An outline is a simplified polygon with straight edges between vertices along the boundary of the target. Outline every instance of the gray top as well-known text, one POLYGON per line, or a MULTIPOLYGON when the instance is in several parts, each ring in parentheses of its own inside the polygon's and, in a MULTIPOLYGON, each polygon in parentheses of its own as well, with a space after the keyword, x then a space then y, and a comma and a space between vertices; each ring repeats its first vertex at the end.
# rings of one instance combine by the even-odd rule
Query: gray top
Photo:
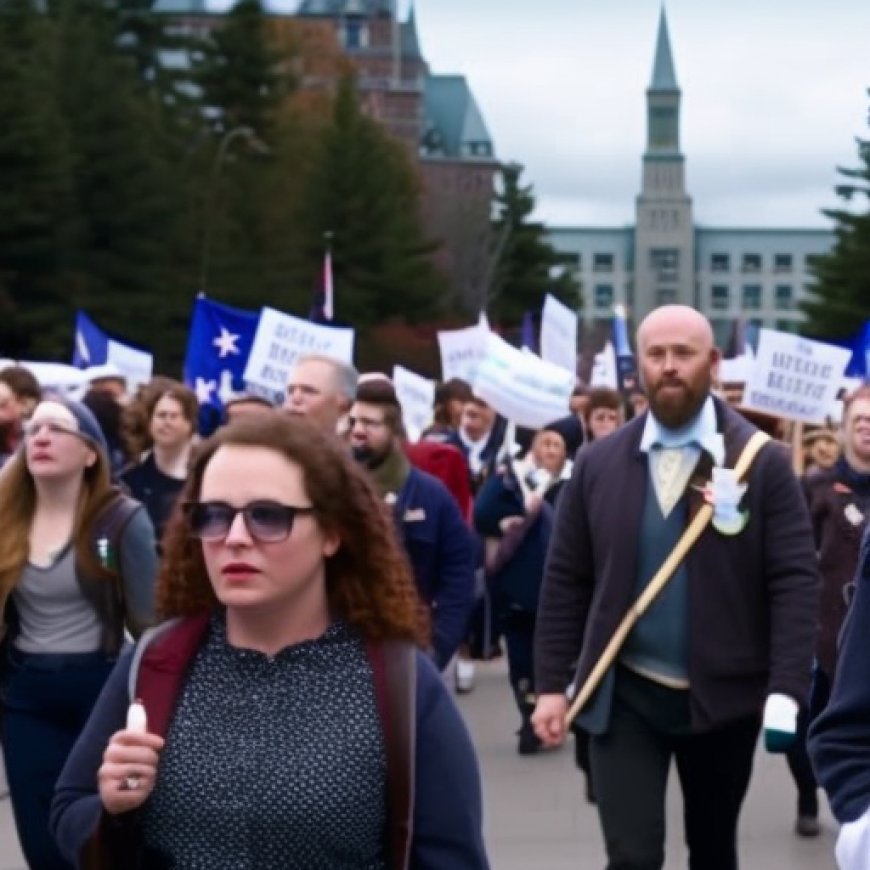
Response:
MULTIPOLYGON (((82 594, 75 572, 75 551, 69 542, 49 567, 40 567, 27 562, 12 594, 19 621, 19 629, 14 641, 15 648, 27 653, 85 653, 101 649, 102 627, 96 610, 82 594)), ((141 626, 154 622, 154 585, 156 569, 155 545, 153 528, 145 510, 138 510, 131 518, 119 540, 120 570, 126 614, 132 625, 141 626)))
POLYGON ((208 639, 195 658, 168 730, 166 746, 161 755, 155 790, 141 810, 144 843, 154 864, 168 868, 206 868, 218 870, 386 870, 384 847, 386 820, 386 754, 375 697, 373 677, 362 640, 342 622, 332 625, 321 638, 285 648, 274 657, 228 645, 222 611, 213 618, 208 639))

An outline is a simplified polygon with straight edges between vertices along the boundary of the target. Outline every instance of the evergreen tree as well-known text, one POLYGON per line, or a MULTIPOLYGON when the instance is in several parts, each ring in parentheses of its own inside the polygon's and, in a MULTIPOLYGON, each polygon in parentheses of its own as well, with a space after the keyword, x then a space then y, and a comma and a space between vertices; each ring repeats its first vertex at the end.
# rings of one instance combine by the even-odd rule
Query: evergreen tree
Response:
POLYGON ((843 339, 852 337, 870 315, 870 141, 858 138, 857 143, 862 166, 855 168, 839 168, 838 172, 846 181, 835 188, 837 193, 850 207, 825 210, 824 213, 835 221, 835 245, 831 252, 819 258, 813 268, 817 283, 810 289, 810 297, 802 306, 808 318, 806 332, 820 338, 843 339))
POLYGON ((304 242, 299 286, 316 287, 319 278, 326 233, 331 233, 337 319, 361 328, 394 317, 417 323, 441 312, 447 284, 432 262, 436 245, 425 237, 420 216, 420 184, 406 149, 361 112, 353 78, 348 74, 341 80, 335 100, 332 123, 323 133, 315 165, 307 176, 301 203, 299 223, 304 242))
POLYGON ((57 39, 51 22, 28 0, 0 0, 0 141, 0 325, 0 353, 14 357, 58 352, 63 341, 68 342, 71 325, 69 297, 71 289, 68 259, 75 232, 75 214, 69 145, 55 90, 57 39))
POLYGON ((549 293, 571 308, 579 308, 581 303, 579 286, 567 271, 561 268, 559 255, 546 239, 543 224, 529 220, 536 204, 532 186, 520 184, 522 168, 516 164, 507 164, 501 172, 501 188, 496 197, 498 213, 494 223, 495 248, 493 254, 492 280, 488 289, 488 312, 491 320, 507 328, 518 327, 526 311, 539 312, 543 306, 546 294, 549 293))
POLYGON ((276 111, 288 83, 287 64, 281 63, 281 55, 272 48, 268 37, 266 15, 260 0, 239 0, 228 12, 221 27, 215 29, 202 47, 202 55, 195 63, 196 79, 202 90, 202 102, 218 136, 239 127, 250 128, 263 142, 270 143, 276 111))
POLYGON ((194 265, 173 263, 180 232, 178 218, 184 211, 183 187, 165 134, 163 110, 151 91, 143 84, 133 61, 118 45, 119 7, 96 0, 58 0, 56 11, 62 48, 59 89, 75 158, 74 173, 76 195, 84 230, 74 263, 83 280, 75 302, 111 330, 152 348, 161 360, 183 342, 179 318, 181 310, 187 313, 193 295, 194 265))

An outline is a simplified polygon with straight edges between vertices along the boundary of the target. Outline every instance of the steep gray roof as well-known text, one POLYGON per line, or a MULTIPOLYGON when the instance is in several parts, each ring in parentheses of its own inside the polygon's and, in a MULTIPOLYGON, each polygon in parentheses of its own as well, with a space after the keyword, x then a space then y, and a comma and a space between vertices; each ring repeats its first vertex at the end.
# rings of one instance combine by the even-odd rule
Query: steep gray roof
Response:
POLYGON ((465 77, 460 75, 427 75, 425 85, 425 104, 427 124, 425 147, 435 154, 448 157, 474 157, 492 159, 494 152, 493 144, 482 115, 465 77))
POLYGON ((670 91, 679 91, 672 55, 664 5, 661 10, 656 49, 651 82, 649 90, 670 91))
POLYGON ((302 0, 296 14, 302 15, 323 16, 329 17, 353 14, 365 16, 392 14, 394 0, 302 0))
POLYGON ((401 49, 403 57, 418 59, 422 57, 418 33, 414 6, 412 5, 407 20, 401 24, 401 49))

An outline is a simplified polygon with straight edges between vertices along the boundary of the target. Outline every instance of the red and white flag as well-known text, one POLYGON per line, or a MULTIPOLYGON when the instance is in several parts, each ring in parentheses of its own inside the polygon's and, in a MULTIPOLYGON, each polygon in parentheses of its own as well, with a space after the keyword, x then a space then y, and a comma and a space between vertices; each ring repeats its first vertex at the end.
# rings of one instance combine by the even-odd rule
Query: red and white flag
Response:
POLYGON ((332 321, 334 314, 334 291, 332 267, 331 251, 327 249, 324 256, 322 285, 323 283, 323 301, 322 310, 323 318, 328 321, 332 321))

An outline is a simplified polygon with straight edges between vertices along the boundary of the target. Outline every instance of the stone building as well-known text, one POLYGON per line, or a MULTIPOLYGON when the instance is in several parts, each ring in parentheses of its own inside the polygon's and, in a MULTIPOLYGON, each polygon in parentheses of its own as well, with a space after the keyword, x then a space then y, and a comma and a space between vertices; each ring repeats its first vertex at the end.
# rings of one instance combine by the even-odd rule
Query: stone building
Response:
POLYGON ((634 227, 553 227, 548 232, 549 239, 582 284, 584 301, 581 313, 587 325, 610 318, 614 304, 625 304, 636 322, 658 305, 676 302, 695 306, 712 320, 718 341, 725 344, 735 319, 741 315, 747 323, 796 332, 803 318, 798 306, 812 280, 809 268, 814 258, 829 251, 834 242, 834 232, 823 229, 755 228, 723 228, 698 226, 693 219, 692 200, 686 188, 685 158, 680 149, 680 90, 677 80, 664 9, 660 18, 651 79, 646 94, 646 148, 642 157, 642 182, 637 201, 634 227))

